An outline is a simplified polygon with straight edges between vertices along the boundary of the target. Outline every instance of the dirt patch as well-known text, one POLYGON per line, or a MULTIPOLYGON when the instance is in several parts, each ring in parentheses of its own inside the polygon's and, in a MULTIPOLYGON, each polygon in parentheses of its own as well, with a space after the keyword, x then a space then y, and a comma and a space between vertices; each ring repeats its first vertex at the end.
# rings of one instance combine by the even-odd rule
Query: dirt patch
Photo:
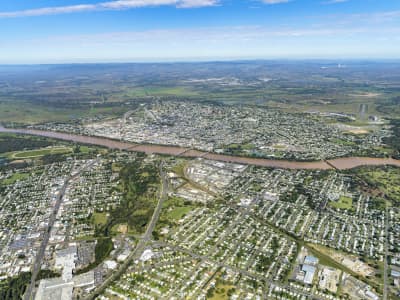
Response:
POLYGON ((360 135, 364 134, 368 134, 369 132, 368 130, 364 129, 350 129, 352 130, 347 130, 347 132, 354 134, 360 135))
POLYGON ((324 254, 327 255, 337 262, 356 273, 364 277, 371 276, 375 275, 375 269, 371 267, 366 263, 365 263, 360 260, 355 256, 351 255, 347 255, 338 251, 318 245, 312 245, 312 247, 324 254))
POLYGON ((128 226, 125 224, 120 224, 118 227, 117 231, 123 234, 126 234, 128 231, 128 226))
POLYGON ((381 95, 380 93, 375 93, 369 92, 371 93, 354 94, 350 94, 350 96, 354 97, 367 98, 373 98, 377 97, 381 95))

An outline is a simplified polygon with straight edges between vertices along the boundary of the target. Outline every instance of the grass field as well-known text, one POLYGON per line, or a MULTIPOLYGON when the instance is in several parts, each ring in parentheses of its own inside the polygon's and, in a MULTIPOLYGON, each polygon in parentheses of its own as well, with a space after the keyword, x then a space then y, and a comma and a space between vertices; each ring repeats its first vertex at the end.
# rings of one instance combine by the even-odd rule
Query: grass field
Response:
POLYGON ((86 153, 91 152, 89 151, 95 149, 88 146, 82 145, 81 146, 80 144, 79 149, 81 153, 86 153))
POLYGON ((342 139, 335 138, 334 140, 333 138, 333 142, 337 144, 342 145, 352 146, 356 145, 356 143, 351 141, 342 140, 342 139))
POLYGON ((352 202, 352 198, 344 196, 341 196, 338 201, 331 201, 329 204, 331 207, 348 210, 352 210, 353 209, 352 202))
POLYGON ((21 151, 8 153, 5 155, 10 159, 18 159, 33 158, 51 154, 63 154, 72 152, 72 148, 70 147, 54 147, 50 148, 45 148, 34 150, 21 151))
POLYGON ((25 173, 15 173, 10 177, 6 179, 2 180, 2 182, 0 183, 7 185, 12 184, 19 180, 24 180, 28 178, 29 176, 29 174, 25 173))
POLYGON ((400 169, 395 167, 388 167, 366 167, 356 170, 357 174, 363 178, 371 187, 371 188, 376 189, 385 196, 389 200, 395 203, 400 204, 400 169))
POLYGON ((133 97, 159 96, 194 96, 199 94, 187 88, 183 87, 148 87, 146 88, 140 87, 136 88, 132 88, 125 91, 126 96, 133 97))
POLYGON ((23 102, 17 102, 13 103, 7 102, 0 102, 0 121, 5 122, 15 122, 20 123, 29 124, 47 121, 66 121, 78 116, 84 115, 79 110, 59 109, 51 108, 38 105, 34 105, 29 103, 23 102))
POLYGON ((69 109, 65 108, 58 108, 19 101, 12 102, 8 101, 0 101, 0 122, 13 122, 21 124, 32 124, 44 122, 63 122, 88 116, 93 116, 99 114, 114 116, 122 115, 126 110, 122 107, 89 107, 69 109))
POLYGON ((170 220, 178 221, 179 220, 182 218, 189 212, 194 208, 190 206, 184 206, 182 207, 175 207, 170 211, 167 214, 167 218, 170 220))
POLYGON ((226 300, 230 299, 230 296, 228 295, 228 291, 232 289, 235 289, 235 286, 231 285, 218 284, 215 288, 215 290, 213 296, 207 299, 214 300, 226 300))
POLYGON ((186 215, 190 212, 198 207, 198 204, 188 202, 181 198, 177 197, 169 197, 163 204, 162 211, 161 209, 160 219, 157 225, 155 230, 156 236, 160 236, 160 231, 164 228, 173 228, 179 225, 178 221, 182 219, 186 215))
POLYGON ((115 172, 119 172, 123 167, 124 166, 119 163, 113 162, 112 165, 112 171, 115 172))
POLYGON ((95 213, 97 212, 93 213, 92 220, 95 225, 103 225, 107 223, 107 214, 105 213, 95 213))
POLYGON ((173 172, 175 173, 179 176, 183 178, 184 176, 184 171, 187 164, 187 161, 183 160, 184 161, 179 161, 172 169, 173 172))

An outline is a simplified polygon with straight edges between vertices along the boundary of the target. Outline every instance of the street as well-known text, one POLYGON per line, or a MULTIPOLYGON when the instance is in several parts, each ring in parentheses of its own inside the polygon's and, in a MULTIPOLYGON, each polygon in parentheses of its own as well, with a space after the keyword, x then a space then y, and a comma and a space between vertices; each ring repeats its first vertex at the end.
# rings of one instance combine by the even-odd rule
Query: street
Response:
POLYGON ((62 187, 54 205, 53 212, 50 217, 48 227, 44 234, 41 244, 32 269, 32 274, 30 283, 24 295, 24 300, 34 299, 34 290, 37 276, 39 274, 46 248, 48 244, 50 236, 50 233, 55 221, 67 187, 70 181, 74 178, 78 176, 84 170, 90 167, 98 161, 98 159, 86 165, 74 174, 70 174, 66 179, 62 187))

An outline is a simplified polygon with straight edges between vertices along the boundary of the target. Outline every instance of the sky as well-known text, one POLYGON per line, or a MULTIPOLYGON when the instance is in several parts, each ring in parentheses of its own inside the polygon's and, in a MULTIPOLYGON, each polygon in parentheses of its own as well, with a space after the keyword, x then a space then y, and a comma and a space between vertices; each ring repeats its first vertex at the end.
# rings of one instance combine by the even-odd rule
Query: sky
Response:
POLYGON ((229 60, 242 59, 400 59, 400 0, 2 0, 0 4, 0 64, 20 64, 50 63, 179 61, 229 60))

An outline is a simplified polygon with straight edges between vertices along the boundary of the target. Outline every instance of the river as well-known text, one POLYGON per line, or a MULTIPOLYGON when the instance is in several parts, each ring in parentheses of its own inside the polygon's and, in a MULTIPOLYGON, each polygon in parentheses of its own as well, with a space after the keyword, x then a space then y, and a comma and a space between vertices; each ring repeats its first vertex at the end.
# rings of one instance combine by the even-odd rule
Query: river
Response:
POLYGON ((116 149, 137 152, 144 152, 148 154, 161 154, 193 158, 202 158, 219 161, 236 163, 275 168, 292 169, 319 169, 323 170, 334 169, 343 170, 355 168, 361 166, 374 165, 372 166, 391 165, 400 167, 400 160, 388 158, 356 157, 339 158, 325 161, 320 161, 306 162, 298 161, 278 160, 259 158, 254 158, 238 156, 232 156, 205 152, 177 146, 168 146, 149 144, 137 144, 129 142, 113 140, 101 137, 83 136, 81 135, 31 129, 11 129, 0 126, 0 132, 7 133, 13 133, 26 134, 53 138, 87 144, 102 146, 112 149, 116 149))

